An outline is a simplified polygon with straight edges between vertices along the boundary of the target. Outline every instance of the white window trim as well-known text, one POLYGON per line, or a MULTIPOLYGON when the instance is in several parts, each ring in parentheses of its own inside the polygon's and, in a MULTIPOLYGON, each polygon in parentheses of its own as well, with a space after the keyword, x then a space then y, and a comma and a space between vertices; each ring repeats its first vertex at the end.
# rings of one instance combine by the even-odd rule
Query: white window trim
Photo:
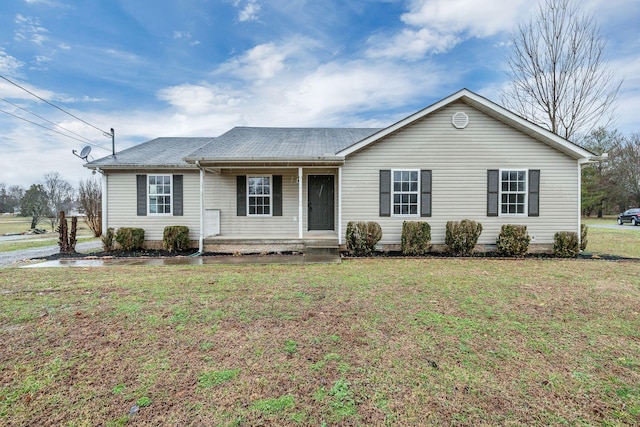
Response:
MULTIPOLYGON (((391 180, 390 203, 391 217, 406 218, 413 218, 420 217, 421 212, 421 176, 419 168, 403 168, 401 169, 391 169, 391 180), (394 203, 394 196, 396 193, 394 189, 394 178, 395 172, 417 172, 417 182, 418 186, 417 191, 417 214, 395 214, 394 203)), ((409 192, 410 194, 414 192, 409 192)))
MULTIPOLYGON (((173 176, 170 174, 147 174, 147 214, 150 216, 173 216, 173 176), (169 177, 169 192, 170 202, 169 204, 171 212, 167 213, 152 213, 150 210, 150 200, 152 195, 150 191, 150 177, 169 177)), ((167 194, 161 194, 161 196, 167 196, 167 194)))
POLYGON ((512 168, 506 169, 499 169, 498 186, 499 186, 498 201, 498 215, 501 217, 528 217, 529 184, 529 169, 517 168, 512 168), (502 213, 502 205, 503 207, 502 198, 503 193, 502 186, 502 175, 503 171, 506 172, 525 172, 524 209, 524 213, 502 213))
POLYGON ((269 217, 273 216, 273 175, 269 174, 254 174, 252 175, 246 175, 246 196, 247 194, 246 203, 246 209, 247 217, 269 217), (250 214, 250 208, 249 201, 250 197, 264 197, 264 195, 250 195, 249 189, 250 185, 249 184, 250 178, 264 178, 269 177, 269 184, 270 194, 268 195, 269 199, 269 214, 250 214))

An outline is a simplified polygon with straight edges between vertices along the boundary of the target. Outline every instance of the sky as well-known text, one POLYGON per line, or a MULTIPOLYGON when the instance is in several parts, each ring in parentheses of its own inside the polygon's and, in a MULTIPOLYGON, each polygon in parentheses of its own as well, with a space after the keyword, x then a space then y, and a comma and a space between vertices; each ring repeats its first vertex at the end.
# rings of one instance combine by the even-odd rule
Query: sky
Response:
MULTIPOLYGON (((28 186, 42 182, 45 173, 58 172, 74 186, 92 175, 73 154, 88 145, 92 148, 89 161, 112 154, 110 128, 115 129, 116 152, 156 137, 183 136, 215 137, 236 126, 331 127, 385 127, 465 87, 500 104, 501 89, 508 83, 506 57, 510 47, 509 33, 538 7, 533 0, 84 0, 3 0, 0 13, 0 184, 28 186)), ((581 9, 594 15, 607 43, 606 56, 617 79, 623 79, 614 126, 625 135, 640 131, 640 0, 580 0, 581 9)))

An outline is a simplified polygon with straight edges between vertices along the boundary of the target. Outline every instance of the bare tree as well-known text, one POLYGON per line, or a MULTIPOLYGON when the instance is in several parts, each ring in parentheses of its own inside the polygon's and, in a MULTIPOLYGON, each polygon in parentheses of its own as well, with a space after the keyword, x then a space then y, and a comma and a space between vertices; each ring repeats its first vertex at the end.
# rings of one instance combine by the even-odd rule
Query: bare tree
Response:
POLYGON ((577 3, 572 0, 546 0, 541 3, 537 12, 528 21, 521 24, 511 35, 512 51, 507 55, 510 83, 502 92, 502 102, 508 108, 527 119, 567 139, 579 132, 586 134, 600 125, 611 123, 615 103, 622 82, 615 79, 605 59, 604 53, 606 44, 595 21, 593 16, 579 11, 577 3))
POLYGON ((63 211, 67 211, 71 208, 73 203, 74 191, 73 187, 70 183, 63 179, 61 175, 57 172, 51 172, 44 175, 44 188, 47 195, 47 201, 50 213, 49 219, 53 230, 58 222, 58 212, 63 211))
POLYGON ((636 133, 627 138, 614 150, 610 156, 611 168, 611 175, 610 180, 612 184, 611 191, 611 195, 617 199, 619 207, 621 211, 631 207, 640 207, 640 134, 636 133))
POLYGON ((100 237, 102 234, 102 194, 101 185, 96 179, 88 179, 86 181, 81 179, 79 186, 79 196, 80 208, 85 212, 85 220, 87 224, 92 231, 95 237, 100 237))

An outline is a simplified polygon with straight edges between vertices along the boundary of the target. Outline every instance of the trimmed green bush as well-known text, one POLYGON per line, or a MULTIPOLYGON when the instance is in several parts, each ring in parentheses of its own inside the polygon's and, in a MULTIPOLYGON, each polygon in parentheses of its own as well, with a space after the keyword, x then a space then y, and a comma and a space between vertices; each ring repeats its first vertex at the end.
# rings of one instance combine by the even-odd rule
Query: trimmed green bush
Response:
POLYGON ((429 252, 431 245, 431 228, 429 223, 416 221, 404 221, 402 226, 401 249, 404 256, 412 256, 423 255, 429 252))
POLYGON ((101 236, 102 243, 103 247, 104 252, 110 252, 114 250, 115 242, 115 235, 113 227, 109 227, 104 235, 101 236))
POLYGON ((501 226, 501 231, 497 239, 497 250, 499 254, 506 256, 524 257, 527 254, 529 245, 531 238, 527 232, 527 227, 524 225, 519 225, 505 224, 501 226))
POLYGON ((585 250, 588 242, 587 236, 588 232, 588 226, 585 224, 581 224, 581 235, 580 246, 580 250, 583 251, 585 250))
POLYGON ((140 249, 143 247, 144 239, 144 229, 140 228, 122 227, 117 230, 115 237, 116 242, 119 244, 121 250, 126 251, 131 251, 136 249, 140 249))
POLYGON ((163 246, 165 250, 170 251, 174 251, 179 252, 184 251, 190 248, 189 229, 187 226, 165 226, 163 234, 163 246))
POLYGON ((575 257, 579 254, 579 247, 578 234, 574 232, 565 232, 556 232, 554 236, 554 243, 553 252, 556 257, 566 258, 575 257))
POLYGON ((347 224, 346 235, 346 242, 348 250, 355 255, 359 256, 372 254, 375 250, 375 245, 378 243, 382 236, 382 231, 380 226, 377 222, 351 221, 347 224))
POLYGON ((475 246, 482 231, 482 225, 476 221, 465 219, 461 221, 448 221, 446 225, 445 243, 449 251, 453 254, 467 256, 472 254, 475 246))

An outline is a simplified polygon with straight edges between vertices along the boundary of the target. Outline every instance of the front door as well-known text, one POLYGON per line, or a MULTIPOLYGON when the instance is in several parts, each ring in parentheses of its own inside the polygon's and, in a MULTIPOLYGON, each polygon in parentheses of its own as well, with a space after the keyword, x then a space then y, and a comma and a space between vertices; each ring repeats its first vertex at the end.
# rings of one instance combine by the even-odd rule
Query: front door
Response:
POLYGON ((334 230, 334 175, 308 175, 308 230, 334 230))

